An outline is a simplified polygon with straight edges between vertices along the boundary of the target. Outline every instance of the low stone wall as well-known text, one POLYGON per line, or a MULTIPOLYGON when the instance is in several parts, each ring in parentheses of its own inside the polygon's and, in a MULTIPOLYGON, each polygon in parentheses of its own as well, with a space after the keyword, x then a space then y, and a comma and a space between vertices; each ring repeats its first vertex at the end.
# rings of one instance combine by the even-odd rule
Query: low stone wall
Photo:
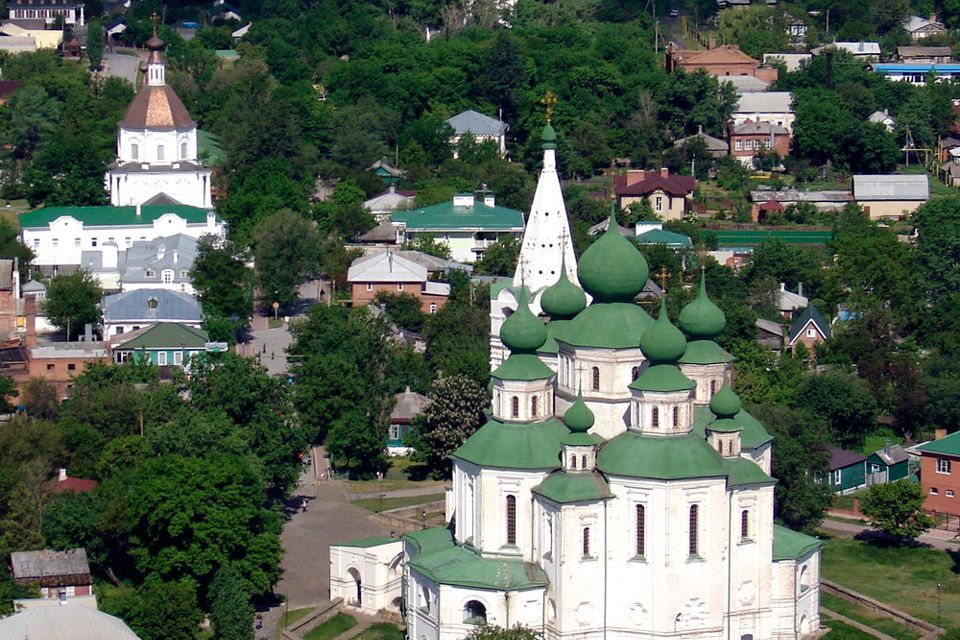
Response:
POLYGON ((831 594, 859 604, 872 611, 884 614, 894 619, 920 631, 925 635, 930 634, 941 635, 945 633, 944 629, 870 597, 826 579, 821 579, 821 585, 824 591, 831 594))
POLYGON ((307 616, 288 626, 288 628, 281 630, 281 638, 284 640, 302 640, 303 636, 316 627, 319 626, 333 617, 340 612, 343 598, 336 598, 328 604, 317 608, 314 612, 307 616))
POLYGON ((389 510, 374 514, 375 519, 390 527, 399 534, 421 530, 424 526, 424 522, 420 515, 424 511, 442 511, 445 506, 445 502, 442 500, 389 510))

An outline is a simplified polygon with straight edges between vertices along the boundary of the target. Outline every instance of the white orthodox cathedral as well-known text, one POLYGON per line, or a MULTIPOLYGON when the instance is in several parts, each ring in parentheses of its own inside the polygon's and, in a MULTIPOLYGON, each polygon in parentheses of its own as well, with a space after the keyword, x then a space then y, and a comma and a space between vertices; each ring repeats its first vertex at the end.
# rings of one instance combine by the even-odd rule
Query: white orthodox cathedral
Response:
POLYGON ((173 89, 165 83, 164 44, 155 34, 145 43, 150 52, 146 64, 141 63, 142 85, 119 124, 117 158, 106 174, 105 180, 112 206, 166 204, 180 204, 203 208, 211 208, 211 171, 203 166, 198 156, 197 127, 184 105, 173 89))
POLYGON ((575 261, 555 160, 555 134, 549 122, 544 131, 544 163, 512 286, 492 294, 492 416, 453 455, 453 487, 447 498, 447 527, 408 533, 400 539, 372 538, 331 546, 331 597, 368 612, 399 608, 411 640, 453 640, 465 637, 477 623, 533 628, 546 638, 755 640, 803 638, 819 629, 819 541, 773 523, 774 479, 770 477, 771 437, 729 388, 732 357, 712 340, 725 327, 724 313, 709 300, 702 279, 698 296, 681 311, 677 329, 662 306, 656 320, 633 301, 648 279, 648 266, 638 249, 618 232, 616 222, 575 261))

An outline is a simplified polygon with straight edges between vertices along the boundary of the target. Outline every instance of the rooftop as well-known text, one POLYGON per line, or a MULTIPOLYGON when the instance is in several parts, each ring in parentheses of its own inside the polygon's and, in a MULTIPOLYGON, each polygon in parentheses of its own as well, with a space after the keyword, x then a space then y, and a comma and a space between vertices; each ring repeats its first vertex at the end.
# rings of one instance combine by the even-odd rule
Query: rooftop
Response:
POLYGON ((937 454, 943 454, 956 456, 960 456, 960 432, 956 432, 943 438, 918 445, 916 449, 922 453, 937 454))
POLYGON ((831 329, 829 324, 815 305, 810 304, 800 315, 795 318, 791 326, 789 334, 789 340, 792 344, 799 337, 801 332, 808 323, 812 321, 825 339, 829 339, 831 335, 831 329))
POLYGON ((38 639, 51 640, 140 640, 138 636, 120 619, 88 607, 75 605, 28 608, 0 620, 0 636, 5 640, 34 640, 38 639))
POLYGON ((733 135, 789 135, 789 131, 784 127, 764 121, 755 122, 750 119, 740 125, 733 128, 733 135))
POLYGON ((741 95, 735 108, 734 113, 792 113, 792 92, 764 92, 762 93, 745 93, 741 95))
POLYGON ((823 542, 816 538, 797 532, 782 525, 774 524, 773 561, 793 559, 799 559, 823 545, 823 542))
POLYGON ((20 214, 19 219, 21 228, 45 228, 59 218, 66 216, 72 217, 87 226, 129 226, 152 225, 154 221, 167 214, 176 215, 186 220, 188 224, 206 224, 207 215, 214 211, 186 205, 148 205, 138 208, 134 206, 78 206, 46 207, 20 214))
MULTIPOLYGON (((48 578, 87 576, 85 584, 90 584, 89 577, 90 569, 85 548, 78 548, 64 551, 59 551, 47 549, 31 551, 15 552, 10 554, 13 577, 17 580, 35 580, 39 581, 48 578)), ((79 584, 84 582, 73 581, 69 584, 79 584)))
POLYGON ((835 42, 826 44, 811 50, 813 54, 818 55, 831 48, 844 50, 854 55, 873 56, 879 56, 881 52, 881 48, 879 42, 869 42, 860 41, 856 42, 835 42))
POLYGON ((430 402, 428 396, 411 391, 409 385, 404 391, 395 395, 395 403, 390 415, 390 422, 408 422, 418 415, 420 415, 430 402))
POLYGON ((162 322, 129 334, 124 334, 114 339, 114 350, 129 351, 140 349, 154 349, 173 348, 203 350, 209 341, 208 335, 205 331, 176 322, 162 322))
POLYGON ((462 135, 468 133, 478 136, 499 136, 504 135, 509 127, 504 123, 496 118, 485 115, 474 110, 467 110, 450 118, 446 121, 453 129, 456 135, 462 135))
POLYGON ((160 130, 180 130, 196 128, 196 125, 183 103, 172 88, 166 84, 161 85, 146 85, 141 88, 129 105, 125 114, 118 126, 124 129, 143 130, 149 129, 160 130))
MULTIPOLYGON (((924 173, 915 175, 894 174, 882 175, 853 175, 853 198, 858 201, 885 200, 901 201, 906 200, 920 200, 925 201, 929 199, 929 186, 928 175, 924 173)), ((956 66, 960 69, 960 65, 956 66)))
POLYGON ((829 470, 833 471, 844 468, 863 463, 866 459, 864 455, 854 452, 835 447, 829 448, 830 454, 829 470))
POLYGON ((351 263, 347 277, 348 282, 357 282, 396 283, 413 282, 422 283, 426 282, 428 274, 427 269, 413 261, 388 250, 388 251, 358 258, 351 263))
POLYGON ((404 223, 406 230, 423 232, 440 231, 492 230, 507 231, 522 231, 524 227, 524 217, 522 212, 497 205, 491 206, 475 199, 467 206, 456 205, 450 201, 407 211, 398 211, 393 214, 393 223, 404 223))
POLYGON ((143 322, 178 321, 200 322, 202 318, 202 306, 198 299, 185 293, 163 289, 138 289, 130 291, 104 296, 101 303, 104 323, 121 323, 126 321, 143 322))

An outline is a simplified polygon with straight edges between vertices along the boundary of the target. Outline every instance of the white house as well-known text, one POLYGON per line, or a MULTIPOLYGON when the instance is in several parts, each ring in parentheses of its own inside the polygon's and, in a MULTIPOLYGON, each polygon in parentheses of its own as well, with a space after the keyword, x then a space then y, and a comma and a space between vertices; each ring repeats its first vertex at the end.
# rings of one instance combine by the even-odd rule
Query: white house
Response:
POLYGON ((741 94, 732 115, 733 127, 744 125, 748 120, 754 122, 766 122, 786 128, 792 134, 795 117, 792 107, 792 92, 755 92, 741 94))
POLYGON ((887 109, 884 109, 873 112, 868 118, 868 122, 882 125, 888 132, 893 133, 896 127, 896 119, 891 115, 887 109))
POLYGON ((115 206, 149 204, 180 204, 205 208, 211 208, 211 170, 203 166, 198 156, 197 127, 180 99, 171 87, 165 83, 164 44, 155 34, 145 43, 150 52, 146 65, 141 65, 145 80, 143 85, 130 104, 118 127, 117 158, 106 173, 105 186, 109 190, 111 203, 115 206))
POLYGON ((464 135, 471 134, 477 142, 495 142, 501 156, 506 156, 506 132, 510 127, 500 120, 480 113, 474 110, 468 110, 449 118, 446 122, 452 128, 454 133, 450 140, 450 145, 455 146, 464 135))
POLYGON ((844 42, 840 41, 826 44, 816 48, 811 51, 813 55, 819 55, 831 50, 843 50, 851 54, 853 57, 867 61, 875 61, 879 59, 881 52, 881 48, 879 42, 866 42, 862 41, 854 42, 844 42))
POLYGON ((6 4, 9 19, 14 21, 19 20, 41 20, 50 25, 54 24, 58 19, 62 19, 64 25, 85 26, 85 18, 84 3, 73 0, 15 0, 6 4))

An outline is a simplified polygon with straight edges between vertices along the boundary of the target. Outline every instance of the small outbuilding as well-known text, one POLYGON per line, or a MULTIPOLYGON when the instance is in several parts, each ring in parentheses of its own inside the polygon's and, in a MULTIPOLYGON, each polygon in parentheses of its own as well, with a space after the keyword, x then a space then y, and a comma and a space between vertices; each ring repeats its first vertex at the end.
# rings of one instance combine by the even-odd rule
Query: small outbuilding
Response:
POLYGON ((40 598, 22 599, 16 601, 25 608, 57 602, 65 603, 73 601, 96 608, 96 601, 92 593, 92 578, 85 548, 79 548, 63 551, 57 551, 48 549, 10 553, 12 577, 17 584, 39 586, 40 598))
POLYGON ((866 480, 865 465, 866 457, 858 453, 839 448, 833 447, 829 449, 831 456, 829 466, 829 474, 828 483, 831 490, 836 493, 844 493, 851 492, 866 486, 866 480))

